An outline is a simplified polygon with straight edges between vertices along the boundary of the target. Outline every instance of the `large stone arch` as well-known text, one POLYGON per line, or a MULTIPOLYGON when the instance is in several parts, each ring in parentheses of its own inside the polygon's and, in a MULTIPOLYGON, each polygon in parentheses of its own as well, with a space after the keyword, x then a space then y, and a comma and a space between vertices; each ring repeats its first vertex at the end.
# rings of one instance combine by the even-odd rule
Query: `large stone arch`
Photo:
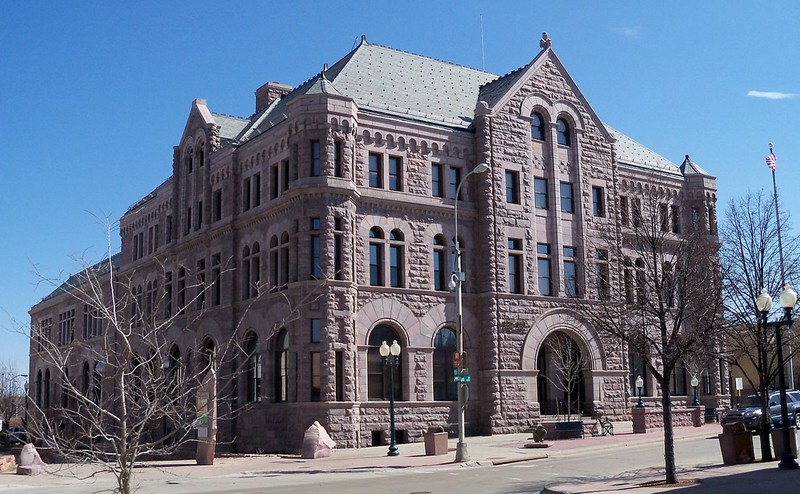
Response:
POLYGON ((545 313, 536 320, 529 331, 524 344, 521 356, 521 369, 526 370, 538 370, 536 360, 545 339, 548 335, 556 331, 560 331, 567 334, 573 338, 587 357, 587 364, 591 370, 602 370, 607 368, 606 352, 601 343, 600 338, 596 331, 587 321, 571 310, 567 309, 556 309, 545 313))
POLYGON ((568 309, 555 309, 545 313, 534 322, 526 337, 521 356, 521 369, 529 373, 533 379, 527 380, 528 394, 530 400, 541 404, 544 399, 542 386, 553 387, 543 380, 544 369, 539 369, 539 355, 546 351, 545 342, 549 336, 559 333, 569 336, 575 343, 586 361, 586 367, 581 378, 583 390, 583 412, 594 413, 594 403, 603 398, 604 372, 607 366, 606 352, 595 329, 577 313, 568 309))

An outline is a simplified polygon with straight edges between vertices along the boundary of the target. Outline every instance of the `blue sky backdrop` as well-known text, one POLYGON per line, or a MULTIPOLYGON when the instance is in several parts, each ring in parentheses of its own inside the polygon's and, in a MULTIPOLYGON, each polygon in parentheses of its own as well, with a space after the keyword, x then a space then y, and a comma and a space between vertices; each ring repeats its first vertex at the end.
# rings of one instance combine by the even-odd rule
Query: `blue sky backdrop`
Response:
MULTIPOLYGON (((720 214, 729 200, 751 189, 771 188, 771 176, 764 162, 769 142, 775 142, 780 188, 787 208, 795 208, 800 159, 798 133, 800 74, 799 2, 650 1, 451 1, 221 2, 217 1, 51 2, 3 2, 0 18, 0 202, 3 219, 0 223, 0 359, 27 373, 27 339, 18 332, 29 324, 27 310, 52 290, 33 271, 62 278, 80 269, 75 256, 94 262, 104 258, 106 247, 105 217, 115 222, 133 204, 171 175, 172 146, 178 144, 193 98, 206 98, 212 111, 244 117, 254 113, 254 90, 269 80, 297 86, 350 51, 363 33, 371 42, 503 75, 526 64, 538 54, 541 32, 548 31, 555 51, 602 120, 678 164, 686 154, 718 178, 720 214)), ((110 236, 116 251, 120 242, 117 229, 110 236)))

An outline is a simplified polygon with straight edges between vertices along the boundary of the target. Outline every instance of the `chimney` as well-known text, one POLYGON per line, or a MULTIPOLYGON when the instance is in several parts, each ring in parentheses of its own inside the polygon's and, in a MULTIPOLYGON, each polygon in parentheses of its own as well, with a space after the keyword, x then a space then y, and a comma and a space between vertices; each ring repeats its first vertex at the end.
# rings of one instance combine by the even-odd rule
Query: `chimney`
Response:
POLYGON ((260 112, 271 104, 276 100, 284 96, 293 90, 292 86, 287 85, 274 82, 268 82, 260 87, 255 91, 256 103, 256 113, 260 112))

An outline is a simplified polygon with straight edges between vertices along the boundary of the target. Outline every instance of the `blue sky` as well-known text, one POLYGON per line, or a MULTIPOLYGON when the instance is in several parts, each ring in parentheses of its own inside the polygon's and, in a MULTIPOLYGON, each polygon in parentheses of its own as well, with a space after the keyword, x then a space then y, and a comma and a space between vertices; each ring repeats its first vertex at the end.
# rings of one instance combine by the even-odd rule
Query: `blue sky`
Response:
MULTIPOLYGON (((269 80, 296 86, 350 51, 363 33, 371 42, 505 75, 536 57, 542 31, 548 31, 555 51, 602 120, 678 164, 686 154, 718 178, 720 213, 730 199, 753 189, 771 187, 771 177, 763 159, 774 141, 783 200, 790 211, 798 204, 790 185, 800 180, 800 143, 797 138, 800 98, 798 2, 652 1, 462 1, 332 2, 112 2, 45 1, 4 2, 0 24, 0 203, 3 213, 0 248, 0 362, 10 362, 21 372, 27 372, 27 340, 16 330, 29 322, 27 310, 52 290, 33 271, 61 278, 79 269, 75 256, 98 262, 105 254, 106 235, 102 217, 116 221, 128 207, 160 184, 171 172, 172 147, 179 141, 193 98, 206 98, 212 111, 244 117, 254 112, 254 90, 269 80), (481 52, 481 16, 483 27, 483 62, 481 52)), ((112 231, 112 243, 118 247, 118 231, 112 231)))

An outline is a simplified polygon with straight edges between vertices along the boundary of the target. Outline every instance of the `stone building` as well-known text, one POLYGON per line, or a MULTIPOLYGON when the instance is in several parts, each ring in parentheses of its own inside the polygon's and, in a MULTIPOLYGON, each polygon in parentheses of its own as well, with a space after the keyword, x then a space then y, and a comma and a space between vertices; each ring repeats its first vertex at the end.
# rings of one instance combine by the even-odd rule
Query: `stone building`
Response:
MULTIPOLYGON (((382 341, 397 341, 402 349, 395 387, 398 442, 418 440, 428 426, 456 423, 453 354, 456 348, 454 295, 448 288, 453 268, 456 204, 463 271, 465 365, 471 377, 466 415, 467 435, 523 431, 541 414, 602 412, 617 419, 628 418, 635 376, 644 373, 622 343, 598 334, 573 308, 574 297, 592 299, 602 290, 619 297, 620 281, 615 259, 603 258, 604 242, 628 225, 644 195, 662 194, 676 236, 683 222, 694 221, 714 236, 715 179, 687 158, 678 166, 601 122, 544 37, 538 54, 527 65, 501 76, 361 41, 355 49, 296 88, 271 82, 255 90, 255 113, 246 119, 212 112, 202 98, 192 104, 180 142, 173 149, 172 176, 127 211, 120 221, 122 247, 115 276, 132 280, 137 296, 159 301, 156 318, 172 318, 167 333, 170 360, 190 368, 196 346, 210 350, 234 339, 243 347, 247 371, 233 377, 236 406, 248 405, 236 418, 221 425, 220 435, 239 451, 297 449, 304 429, 317 419, 343 448, 382 443, 388 431, 388 378, 377 350, 382 341), (546 342, 556 334, 567 335, 586 361, 571 404, 547 376, 554 373, 546 342), (488 164, 489 172, 469 174, 480 163, 488 164)), ((30 310, 33 325, 66 325, 73 338, 91 342, 103 334, 103 327, 81 327, 81 304, 59 291, 30 310)), ((44 405, 59 384, 32 341, 30 372, 34 399, 44 405)), ((726 368, 718 365, 704 374, 703 401, 712 406, 727 390, 726 368)), ((675 375, 677 399, 686 399, 687 375, 675 375)), ((76 356, 74 375, 96 362, 76 356)), ((657 397, 654 381, 647 379, 646 396, 657 397)))

